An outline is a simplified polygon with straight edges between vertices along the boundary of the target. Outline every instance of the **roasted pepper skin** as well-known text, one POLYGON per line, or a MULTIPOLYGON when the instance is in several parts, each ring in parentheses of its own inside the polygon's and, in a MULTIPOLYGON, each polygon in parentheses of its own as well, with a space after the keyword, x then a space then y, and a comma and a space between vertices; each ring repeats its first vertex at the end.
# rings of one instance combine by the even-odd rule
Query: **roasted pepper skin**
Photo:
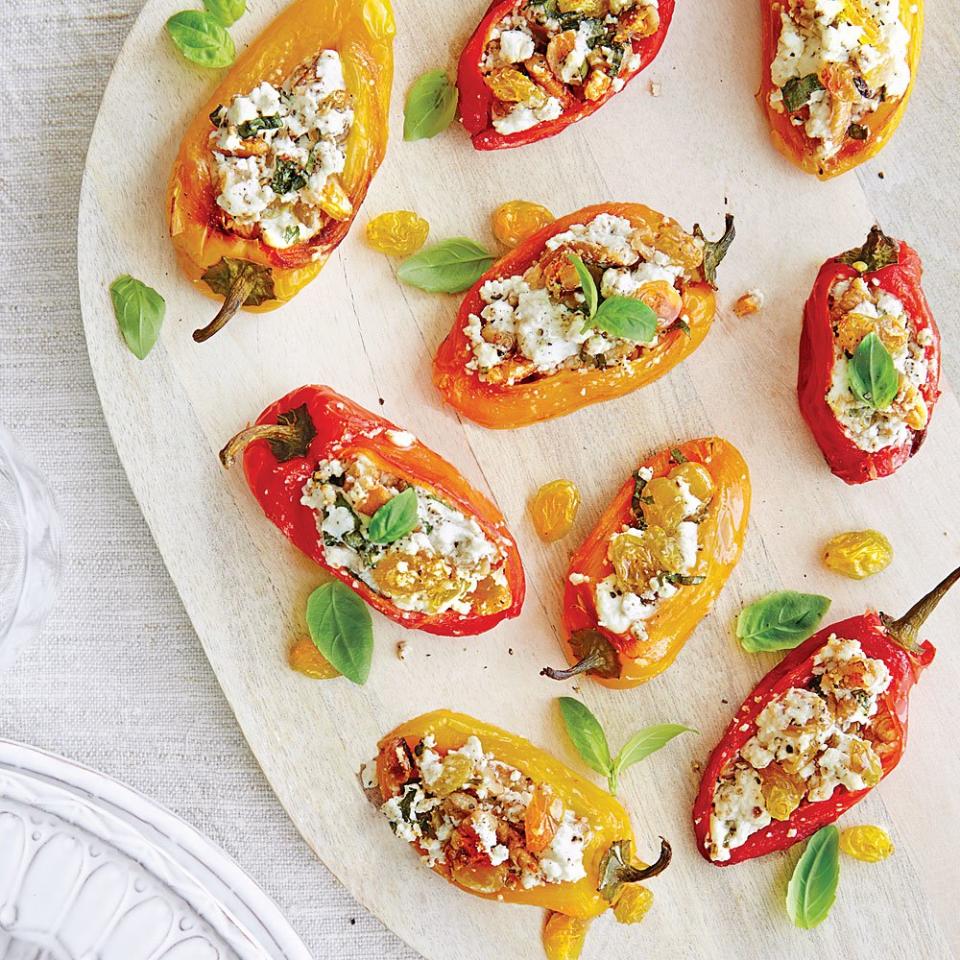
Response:
POLYGON ((664 219, 661 214, 641 204, 608 203, 587 207, 552 222, 495 263, 466 294, 453 326, 437 352, 433 366, 433 381, 445 400, 461 414, 489 428, 513 428, 568 414, 585 406, 621 396, 655 381, 688 357, 702 343, 712 323, 716 308, 714 291, 707 282, 689 284, 683 294, 683 315, 687 317, 690 333, 677 329, 661 335, 660 342, 649 354, 627 366, 619 364, 609 370, 562 370, 541 380, 511 385, 486 383, 465 366, 472 356, 469 342, 463 330, 470 315, 483 309, 479 290, 487 280, 521 274, 545 251, 547 239, 602 213, 623 217, 638 225, 645 222, 655 224, 664 219))
POLYGON ((914 85, 921 52, 924 20, 924 0, 901 5, 900 16, 910 34, 908 56, 911 78, 907 91, 896 104, 884 103, 861 122, 870 132, 869 139, 861 141, 848 138, 839 152, 828 160, 818 159, 814 152, 814 143, 803 130, 790 122, 790 114, 774 110, 768 98, 774 89, 769 69, 776 57, 781 27, 780 13, 784 5, 783 0, 760 0, 762 27, 762 82, 757 98, 767 115, 772 141, 778 152, 805 171, 825 180, 844 173, 877 155, 896 130, 903 116, 914 85))
POLYGON ((674 597, 660 601, 658 612, 647 621, 649 639, 634 656, 628 648, 637 641, 598 626, 594 586, 613 571, 607 553, 610 536, 634 522, 631 507, 635 483, 633 475, 625 482, 584 542, 572 555, 566 577, 563 611, 565 653, 571 665, 578 660, 569 639, 576 630, 597 629, 616 650, 620 665, 620 677, 609 679, 591 674, 591 678, 610 688, 632 688, 649 680, 669 667, 717 597, 741 555, 747 527, 751 498, 751 488, 748 467, 739 452, 728 442, 716 437, 689 441, 659 452, 639 466, 652 468, 654 477, 667 475, 675 464, 670 451, 677 450, 690 461, 701 463, 709 470, 715 485, 714 497, 700 531, 702 549, 696 573, 706 577, 701 584, 682 587, 674 597), (570 574, 581 574, 591 577, 586 583, 571 583, 570 574), (655 654, 648 652, 655 650, 667 639, 667 646, 655 654))
MULTIPOLYGON (((529 890, 504 890, 500 893, 483 894, 461 885, 452 879, 445 865, 437 864, 431 869, 468 893, 488 899, 537 906, 578 918, 589 919, 602 914, 611 904, 598 893, 600 862, 613 842, 633 838, 629 817, 620 803, 608 793, 574 772, 548 753, 522 738, 463 714, 440 710, 425 714, 400 725, 380 740, 378 749, 396 738, 405 739, 412 749, 426 734, 434 734, 440 752, 462 747, 469 736, 477 736, 486 750, 493 752, 498 759, 517 768, 536 782, 549 785, 565 806, 589 821, 593 834, 584 851, 584 865, 588 875, 580 881, 541 885, 529 890)), ((381 782, 381 791, 386 797, 385 785, 381 782)))
POLYGON ((698 850, 704 858, 718 866, 726 866, 790 847, 831 823, 869 793, 870 789, 851 791, 841 785, 828 800, 816 802, 803 801, 788 821, 771 821, 768 826, 750 836, 742 846, 731 849, 729 861, 712 861, 709 856, 708 837, 714 788, 723 770, 755 732, 756 718, 771 699, 793 686, 805 687, 813 677, 813 658, 832 635, 859 641, 866 656, 882 660, 893 676, 881 709, 887 711, 892 725, 891 750, 882 757, 882 777, 886 777, 899 763, 906 744, 909 698, 912 687, 935 656, 935 648, 926 640, 914 651, 907 651, 891 637, 881 615, 873 610, 863 615, 851 618, 824 628, 790 653, 762 679, 737 712, 707 763, 694 808, 693 818, 698 850))
POLYGON ((380 613, 406 627, 446 636, 475 635, 491 629, 502 620, 518 616, 524 599, 525 580, 517 546, 497 508, 467 482, 451 464, 415 439, 409 446, 401 446, 391 440, 387 431, 399 431, 392 423, 372 413, 325 386, 303 386, 269 406, 258 418, 257 425, 278 424, 280 416, 304 407, 316 432, 304 454, 279 461, 268 439, 249 441, 243 456, 244 471, 249 488, 267 516, 293 544, 333 576, 345 583, 380 613), (320 460, 362 454, 403 479, 428 488, 476 520, 492 543, 501 548, 506 556, 505 574, 512 594, 511 606, 501 612, 482 616, 447 611, 437 615, 402 610, 343 569, 327 566, 318 538, 314 511, 300 503, 301 491, 320 460))
POLYGON ((171 238, 183 273, 206 295, 219 298, 202 279, 203 273, 224 258, 250 262, 272 270, 275 299, 244 308, 256 312, 275 309, 288 301, 318 274, 325 262, 349 231, 352 221, 331 220, 326 228, 308 241, 285 249, 272 248, 256 239, 246 239, 224 228, 216 202, 217 192, 208 139, 211 129, 210 112, 265 80, 280 85, 295 68, 324 49, 337 49, 341 56, 347 86, 354 98, 355 120, 347 141, 346 166, 341 179, 356 213, 385 154, 393 67, 394 18, 389 0, 294 0, 249 46, 197 114, 183 137, 169 183, 168 207, 171 238))
MULTIPOLYGON (((491 108, 494 97, 484 81, 480 67, 488 34, 493 26, 516 6, 516 0, 494 0, 487 12, 465 46, 459 61, 457 82, 462 123, 469 134, 476 150, 487 151, 521 146, 554 136, 572 124, 594 113, 618 92, 611 87, 605 95, 595 101, 582 101, 575 98, 571 109, 567 109, 555 120, 544 122, 526 130, 508 134, 499 133, 492 125, 491 108)), ((632 51, 641 58, 637 69, 619 75, 628 83, 654 60, 664 43, 674 12, 675 0, 659 0, 660 28, 648 38, 632 41, 632 51)))
POLYGON ((931 342, 924 348, 928 369, 927 381, 919 388, 932 418, 935 403, 940 394, 941 354, 940 333, 922 290, 922 265, 918 254, 905 241, 895 241, 898 245, 898 261, 873 272, 859 273, 855 268, 835 259, 828 260, 821 268, 806 304, 800 344, 797 387, 800 410, 832 472, 848 484, 859 484, 892 474, 916 453, 926 436, 926 430, 911 432, 911 440, 903 445, 884 448, 875 452, 862 451, 845 433, 826 400, 831 381, 834 358, 834 340, 829 307, 829 293, 835 282, 862 276, 870 285, 888 292, 902 301, 915 331, 930 330, 931 342))

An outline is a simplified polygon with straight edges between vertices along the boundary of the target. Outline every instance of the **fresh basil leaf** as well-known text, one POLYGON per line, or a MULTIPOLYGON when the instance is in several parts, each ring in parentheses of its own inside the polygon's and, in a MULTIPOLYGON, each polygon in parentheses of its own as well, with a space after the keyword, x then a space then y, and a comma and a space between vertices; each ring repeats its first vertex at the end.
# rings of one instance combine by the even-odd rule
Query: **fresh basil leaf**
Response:
POLYGON ((835 900, 839 877, 839 830, 831 825, 822 828, 810 838, 795 867, 787 888, 786 901, 787 912, 795 925, 802 929, 811 929, 819 925, 828 915, 835 900))
POLYGON ((416 492, 411 486, 393 497, 375 512, 367 528, 367 539, 380 544, 390 544, 409 534, 417 525, 419 520, 418 511, 418 501, 416 492))
POLYGON ((116 318, 122 335, 131 352, 140 360, 144 359, 156 343, 165 315, 165 301, 157 291, 129 275, 123 275, 115 280, 109 288, 116 318))
POLYGON ((457 88, 449 79, 445 71, 437 69, 423 74, 414 81, 407 95, 404 112, 404 141, 411 141, 432 138, 448 127, 455 117, 459 93, 457 88))
POLYGON ((459 293, 471 287, 495 260, 494 256, 474 241, 467 238, 457 237, 436 243, 404 261, 397 270, 397 277, 401 282, 431 292, 459 293))
POLYGON ((632 736, 621 749, 613 762, 611 791, 615 796, 618 778, 621 773, 663 747, 675 737, 684 732, 699 732, 692 728, 678 724, 665 723, 643 728, 632 736))
POLYGON ((259 132, 263 130, 274 129, 279 129, 282 125, 283 121, 279 114, 268 116, 259 116, 238 125, 237 130, 238 135, 243 139, 247 139, 254 136, 259 132))
POLYGON ((879 410, 888 408, 899 392, 899 375, 890 354, 883 345, 876 333, 871 332, 862 340, 848 364, 848 383, 853 394, 862 401, 879 410))
POLYGON ((814 92, 824 89, 816 73, 800 77, 794 77, 788 80, 781 89, 785 107, 791 113, 800 109, 808 103, 814 92))
POLYGON ((229 27, 246 13, 247 0, 203 0, 203 5, 206 11, 215 17, 224 26, 229 27))
POLYGON ((638 343, 646 343, 653 339, 657 328, 657 317, 655 312, 646 304, 639 300, 620 296, 606 298, 599 306, 593 319, 593 326, 616 337, 638 343))
POLYGON ((188 60, 200 66, 213 69, 227 67, 234 62, 236 52, 232 38, 218 19, 208 12, 187 10, 176 14, 167 20, 166 29, 178 51, 188 60))
POLYGON ((559 704, 566 731, 575 748, 589 768, 602 775, 610 777, 614 768, 606 736, 598 720, 582 702, 570 697, 559 697, 559 704))
POLYGON ((298 190, 307 184, 307 176, 304 170, 295 162, 282 158, 277 160, 271 186, 275 193, 280 197, 298 190))
POLYGON ((855 248, 844 253, 835 260, 848 265, 863 264, 867 272, 875 272, 886 266, 899 263, 899 242, 885 235, 878 226, 874 225, 869 232, 866 242, 861 248, 855 248))
POLYGON ((306 620, 310 636, 320 652, 339 672, 358 685, 362 685, 369 676, 373 644, 372 618, 366 604, 343 583, 335 580, 324 584, 313 591, 307 601, 306 620))
POLYGON ((595 281, 581 258, 573 253, 568 253, 567 257, 576 270, 586 301, 588 312, 588 318, 592 320, 597 313, 599 296, 595 281))
POLYGON ((793 649, 812 635, 830 606, 831 600, 825 596, 789 591, 779 591, 771 594, 745 607, 737 619, 736 634, 743 649, 751 653, 793 649))

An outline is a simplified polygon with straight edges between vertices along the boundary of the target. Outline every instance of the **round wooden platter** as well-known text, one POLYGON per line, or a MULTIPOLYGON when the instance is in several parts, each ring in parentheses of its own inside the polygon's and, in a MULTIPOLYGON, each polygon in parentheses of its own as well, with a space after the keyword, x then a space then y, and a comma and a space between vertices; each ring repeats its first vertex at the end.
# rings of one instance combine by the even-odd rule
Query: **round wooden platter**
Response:
MULTIPOLYGON (((456 126, 432 141, 402 143, 402 95, 413 78, 428 68, 450 66, 484 4, 398 3, 397 68, 390 149, 354 229, 317 280, 286 308, 264 316, 242 315, 208 344, 196 345, 189 333, 211 317, 211 304, 179 276, 168 237, 163 191, 182 130, 217 79, 179 60, 162 31, 174 0, 148 0, 115 68, 90 145, 79 219, 79 270, 86 337, 106 417, 138 500, 241 726, 283 804, 309 844, 361 902, 430 960, 538 957, 542 914, 467 897, 426 870, 364 799, 355 776, 381 734, 403 719, 440 706, 462 710, 527 736, 582 770, 562 732, 554 698, 571 691, 537 675, 542 665, 559 662, 560 596, 567 556, 630 470, 649 452, 676 439, 719 433, 740 447, 751 467, 756 496, 744 558, 717 604, 669 672, 639 689, 613 693, 585 681, 579 691, 617 745, 638 726, 676 720, 698 727, 626 775, 621 794, 637 829, 641 855, 653 853, 659 833, 675 844, 674 866, 656 882, 656 908, 639 928, 618 927, 610 917, 594 925, 585 955, 765 958, 780 950, 797 957, 863 957, 950 956, 960 936, 954 903, 960 758, 953 735, 960 727, 960 661, 952 634, 960 598, 951 600, 929 625, 945 649, 916 692, 911 749, 897 773, 844 820, 888 825, 898 852, 882 866, 844 860, 838 901, 828 922, 810 933, 791 927, 782 899, 796 851, 722 871, 704 863, 695 850, 689 816, 699 768, 739 702, 774 659, 743 654, 732 637, 731 622, 742 604, 782 586, 828 593, 835 620, 876 604, 897 614, 957 561, 960 506, 956 497, 958 404, 946 391, 924 451, 894 478, 852 490, 830 475, 798 413, 794 390, 801 308, 821 260, 861 242, 874 218, 854 175, 821 185, 775 155, 756 104, 758 22, 753 3, 682 4, 660 60, 596 117, 543 144, 503 153, 477 155, 456 126), (641 201, 716 235, 728 210, 737 216, 738 237, 720 273, 720 315, 704 346, 685 364, 646 391, 516 432, 492 432, 462 422, 440 402, 430 383, 430 358, 451 324, 459 301, 400 286, 395 262, 367 249, 361 236, 368 217, 389 209, 413 208, 430 220, 433 240, 462 233, 492 245, 487 218, 497 203, 519 196, 543 202, 559 214, 605 199, 641 201), (262 517, 238 470, 225 475, 215 455, 225 440, 275 398, 309 381, 329 384, 420 435, 498 502, 520 542, 530 586, 522 617, 478 638, 463 640, 409 633, 375 615, 376 651, 369 683, 311 682, 285 667, 286 647, 304 628, 304 600, 323 577, 262 517), (156 286, 167 300, 167 318, 160 342, 145 362, 136 361, 118 337, 107 285, 124 272, 156 286), (826 573, 817 559, 824 540, 842 529, 878 526, 892 538, 898 556, 891 570, 863 584, 826 573), (580 484, 585 503, 570 539, 547 547, 536 539, 526 515, 527 500, 539 484, 562 475, 580 484), (738 320, 729 308, 740 292, 762 288, 768 304, 759 315, 738 320), (409 643, 405 661, 395 654, 400 639, 409 643)), ((260 0, 232 31, 242 47, 273 17, 283 0, 260 0)))

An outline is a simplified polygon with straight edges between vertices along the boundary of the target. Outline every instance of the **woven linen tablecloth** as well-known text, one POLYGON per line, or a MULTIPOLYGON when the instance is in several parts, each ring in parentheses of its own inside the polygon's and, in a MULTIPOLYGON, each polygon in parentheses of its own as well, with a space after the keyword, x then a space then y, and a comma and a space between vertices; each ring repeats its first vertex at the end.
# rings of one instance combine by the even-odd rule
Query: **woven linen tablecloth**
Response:
MULTIPOLYGON (((277 803, 243 740, 129 489, 103 419, 83 341, 76 278, 76 209, 85 152, 105 82, 142 0, 1 0, 0 5, 0 210, 0 415, 51 480, 65 524, 65 576, 61 599, 44 631, 10 674, 0 678, 0 734, 67 755, 121 779, 166 805, 219 843, 274 897, 317 958, 409 958, 415 955, 356 904, 312 854, 277 803)), ((956 382, 958 355, 948 347, 960 334, 956 311, 960 213, 955 175, 958 140, 954 89, 960 53, 960 0, 942 0, 931 5, 924 60, 912 106, 898 136, 881 157, 859 174, 885 229, 910 239, 926 259, 928 296, 945 332, 948 376, 956 382)))

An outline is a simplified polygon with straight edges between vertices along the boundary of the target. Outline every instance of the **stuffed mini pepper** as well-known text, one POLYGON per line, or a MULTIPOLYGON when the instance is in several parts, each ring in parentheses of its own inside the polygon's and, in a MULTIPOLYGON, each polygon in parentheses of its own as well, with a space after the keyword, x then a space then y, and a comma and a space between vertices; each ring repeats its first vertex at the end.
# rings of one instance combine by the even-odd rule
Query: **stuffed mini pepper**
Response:
POLYGON ((517 548, 500 512, 459 474, 455 468, 408 433, 325 387, 306 385, 266 408, 255 425, 234 436, 221 453, 221 460, 228 468, 242 452, 247 483, 269 519, 304 553, 351 588, 378 611, 401 625, 443 635, 478 634, 519 613, 524 597, 524 576, 517 548))
POLYGON ((571 557, 564 596, 565 651, 572 666, 566 670, 544 669, 544 674, 560 681, 585 673, 607 686, 629 688, 653 678, 671 664, 724 585, 741 554, 747 526, 751 494, 748 467, 734 446, 716 437, 686 442, 650 458, 628 479, 582 545, 571 557))
POLYGON ((872 611, 825 628, 796 648, 762 680, 740 708, 706 766, 694 810, 694 825, 699 852, 715 865, 729 865, 790 847, 830 823, 859 801, 898 765, 906 745, 909 698, 912 688, 936 654, 932 644, 918 641, 918 630, 948 589, 960 578, 958 568, 898 621, 872 611))
POLYGON ((346 235, 385 152, 392 76, 393 17, 388 0, 294 0, 244 53, 186 131, 176 160, 169 187, 170 232, 181 268, 202 292, 224 300, 216 319, 193 335, 198 342, 210 338, 241 308, 270 311, 290 299, 313 278, 346 235))
POLYGON ((555 135, 571 124, 595 112, 655 59, 665 39, 674 10, 674 0, 494 0, 461 54, 458 70, 461 118, 477 150, 491 150, 519 146, 555 135))
POLYGON ((906 108, 918 66, 923 28, 923 0, 761 0, 763 23, 763 83, 758 96, 767 113, 775 147, 804 170, 825 179, 841 174, 876 155, 894 132, 906 108))
POLYGON ((940 334, 921 288, 922 266, 918 255, 906 242, 890 239, 874 226, 864 246, 831 259, 821 269, 805 308, 799 360, 798 389, 800 409, 833 473, 848 483, 857 484, 892 474, 915 454, 924 440, 938 395, 941 366, 940 334))
MULTIPOLYGON (((632 862, 633 834, 627 814, 617 800, 523 738, 461 714, 436 710, 401 725, 379 741, 377 759, 360 771, 365 789, 398 837, 410 843, 428 867, 466 892, 488 899, 543 907, 553 912, 543 938, 549 956, 562 956, 552 951, 552 938, 585 933, 586 923, 612 907, 622 923, 640 920, 653 900, 649 890, 637 884, 665 870, 671 858, 670 846, 663 840, 657 861, 651 866, 632 862)), ((561 954, 574 958, 579 952, 561 954)))
POLYGON ((446 401, 465 416, 487 427, 511 428, 566 414, 587 405, 620 396, 658 379, 691 354, 704 339, 714 318, 716 269, 734 238, 733 218, 728 215, 725 233, 719 241, 707 241, 697 225, 689 234, 675 221, 639 204, 605 204, 580 209, 540 230, 492 266, 465 296, 452 329, 434 359, 434 381, 446 401))

